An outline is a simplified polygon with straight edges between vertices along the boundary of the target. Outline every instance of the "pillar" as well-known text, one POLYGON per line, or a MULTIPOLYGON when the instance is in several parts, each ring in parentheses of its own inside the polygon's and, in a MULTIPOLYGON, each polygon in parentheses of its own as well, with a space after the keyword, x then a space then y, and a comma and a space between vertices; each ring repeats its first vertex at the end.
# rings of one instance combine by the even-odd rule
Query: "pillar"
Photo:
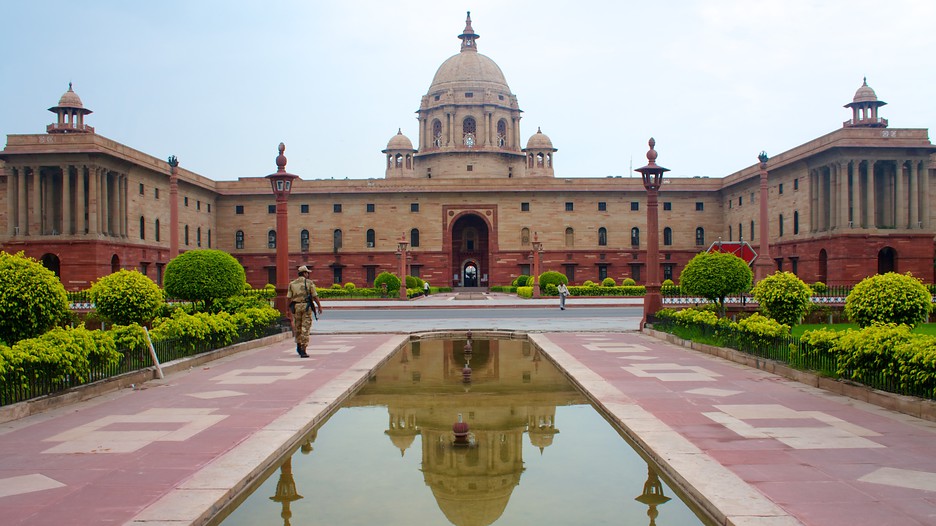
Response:
POLYGON ((917 164, 917 160, 910 160, 908 168, 909 212, 909 228, 913 229, 918 228, 919 218, 919 194, 918 190, 919 186, 917 164))
POLYGON ((107 170, 102 168, 101 173, 101 183, 100 187, 101 197, 101 231, 103 235, 107 236, 111 235, 111 207, 109 191, 109 178, 107 170))
POLYGON ((30 217, 29 234, 37 236, 42 234, 41 202, 41 168, 38 166, 32 166, 33 179, 32 206, 30 212, 30 217))
POLYGON ((14 174, 16 170, 12 167, 9 167, 7 174, 7 218, 8 230, 7 234, 11 237, 15 235, 15 218, 16 211, 15 207, 16 203, 16 185, 17 179, 14 174))
POLYGON ((847 228, 849 219, 849 166, 847 161, 841 160, 837 163, 838 180, 839 178, 838 194, 839 212, 837 222, 837 228, 842 229, 847 228))
POLYGON ((62 235, 68 235, 72 234, 72 206, 70 176, 70 165, 63 165, 62 168, 63 175, 62 176, 62 235))
POLYGON ((900 229, 905 229, 909 227, 908 210, 908 206, 909 197, 905 189, 904 178, 905 160, 901 160, 896 162, 895 173, 895 228, 900 229))
POLYGON ((920 182, 919 193, 920 191, 920 217, 921 227, 925 229, 930 227, 930 206, 929 202, 930 188, 930 176, 926 161, 920 161, 918 167, 918 171, 920 182))
POLYGON ((19 229, 19 235, 24 236, 29 233, 27 212, 28 208, 27 204, 28 200, 27 191, 27 185, 26 166, 20 166, 17 170, 17 194, 17 226, 19 229))
POLYGON ((810 169, 808 173, 809 189, 810 215, 810 232, 817 232, 819 229, 819 219, 820 215, 819 211, 818 192, 818 177, 816 169, 810 169))
POLYGON ((79 235, 85 234, 87 230, 86 217, 87 210, 86 199, 85 176, 86 167, 80 165, 76 167, 76 187, 75 191, 76 195, 75 218, 75 233, 79 235))
POLYGON ((876 203, 875 190, 874 167, 875 162, 870 159, 866 161, 866 179, 867 189, 866 193, 867 197, 866 208, 866 215, 867 219, 866 226, 868 228, 876 228, 876 219, 875 215, 876 203))
POLYGON ((100 232, 99 213, 98 207, 99 203, 99 168, 94 165, 86 166, 88 173, 88 233, 91 235, 96 235, 100 232))

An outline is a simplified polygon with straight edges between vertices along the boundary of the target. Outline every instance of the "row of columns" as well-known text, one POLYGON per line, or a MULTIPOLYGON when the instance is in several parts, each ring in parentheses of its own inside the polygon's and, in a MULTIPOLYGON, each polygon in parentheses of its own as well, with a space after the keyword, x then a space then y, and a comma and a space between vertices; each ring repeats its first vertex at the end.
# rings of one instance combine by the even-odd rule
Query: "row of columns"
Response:
MULTIPOLYGON (((441 120, 442 126, 443 147, 455 146, 457 147, 464 146, 462 134, 460 132, 460 125, 459 116, 463 119, 473 115, 458 115, 455 109, 449 112, 445 112, 445 118, 441 120)), ((484 112, 483 119, 479 122, 476 118, 476 139, 479 147, 496 147, 496 125, 493 112, 484 112)), ((507 130, 507 143, 505 148, 515 150, 520 148, 519 126, 518 125, 519 117, 512 116, 507 130)), ((421 147, 423 151, 433 147, 432 124, 434 120, 424 117, 421 121, 421 147)))
POLYGON ((9 174, 7 178, 8 236, 67 235, 98 234, 119 237, 128 237, 128 176, 97 165, 76 165, 65 164, 57 166, 20 165, 8 166, 9 174))
POLYGON ((810 232, 818 232, 842 229, 867 228, 923 229, 929 227, 929 177, 926 159, 885 160, 863 159, 846 160, 842 159, 809 170, 810 200, 810 232))

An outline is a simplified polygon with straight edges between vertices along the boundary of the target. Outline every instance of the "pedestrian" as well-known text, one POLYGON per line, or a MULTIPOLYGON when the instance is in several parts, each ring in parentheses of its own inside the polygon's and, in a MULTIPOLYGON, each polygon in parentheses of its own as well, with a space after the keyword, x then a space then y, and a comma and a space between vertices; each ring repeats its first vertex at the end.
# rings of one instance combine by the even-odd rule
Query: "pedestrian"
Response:
POLYGON ((430 284, 426 281, 424 281, 424 285, 423 287, 424 291, 424 295, 427 296, 430 294, 430 284))
POLYGON ((565 311, 565 302, 566 298, 569 294, 569 291, 565 283, 561 283, 558 287, 559 298, 560 302, 560 309, 565 311))
POLYGON ((322 307, 316 291, 315 284, 309 277, 309 269, 303 265, 298 268, 299 277, 290 282, 287 292, 287 298, 289 302, 289 309, 293 316, 294 337, 296 344, 296 351, 301 358, 308 358, 307 349, 312 322, 313 310, 317 307, 317 314, 322 314, 322 307))

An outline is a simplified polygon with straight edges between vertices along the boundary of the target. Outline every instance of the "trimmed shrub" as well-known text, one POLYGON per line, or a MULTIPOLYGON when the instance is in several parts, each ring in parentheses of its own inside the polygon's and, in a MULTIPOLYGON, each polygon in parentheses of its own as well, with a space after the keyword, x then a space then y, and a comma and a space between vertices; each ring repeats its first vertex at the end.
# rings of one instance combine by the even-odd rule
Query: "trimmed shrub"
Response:
POLYGON ((393 274, 385 271, 380 273, 374 280, 374 288, 379 291, 387 297, 395 296, 399 296, 399 290, 401 286, 401 282, 399 278, 393 274))
POLYGON ((828 286, 824 283, 818 281, 811 285, 811 288, 814 294, 825 294, 828 290, 828 286))
POLYGON ((516 278, 511 282, 511 286, 515 287, 522 286, 526 286, 527 281, 530 277, 530 276, 523 274, 522 274, 516 278))
POLYGON ((135 270, 119 270, 119 271, 100 278, 93 283, 90 289, 90 297, 95 306, 96 310, 101 318, 115 324, 125 325, 134 324, 143 324, 153 319, 163 302, 163 292, 150 278, 135 270))
POLYGON ((899 274, 891 272, 866 278, 856 285, 846 299, 845 312, 848 319, 862 327, 867 327, 875 323, 886 323, 905 324, 911 327, 926 322, 932 309, 932 296, 920 280, 909 274, 899 274))
POLYGON ((539 275, 539 284, 541 292, 549 294, 548 289, 549 285, 553 285, 553 290, 552 295, 557 294, 556 290, 559 284, 568 284, 568 278, 562 273, 555 271, 547 271, 539 275))
POLYGON ((595 287, 596 285, 595 283, 590 280, 586 280, 582 285, 584 287, 595 287))
POLYGON ((767 315, 781 323, 791 326, 797 324, 810 308, 811 302, 812 289, 795 275, 789 272, 778 271, 758 282, 752 290, 753 297, 759 304, 761 310, 767 315))
POLYGON ((621 283, 622 286, 636 286, 636 281, 632 278, 625 278, 621 283))
POLYGON ((350 282, 344 284, 344 289, 350 292, 350 291, 354 291, 356 289, 356 285, 354 283, 350 282))
POLYGON ((209 250, 195 250, 184 252, 169 262, 165 269, 164 288, 169 296, 194 302, 204 302, 206 310, 210 308, 212 302, 217 299, 227 298, 243 291, 246 281, 244 269, 234 257, 224 251, 207 249, 209 250))
POLYGON ((66 381, 84 383, 94 380, 91 376, 91 368, 118 364, 122 356, 117 350, 112 336, 106 332, 88 330, 82 325, 76 328, 53 328, 39 337, 20 340, 13 347, 3 349, 3 368, 7 370, 7 378, 26 386, 35 379, 38 372, 54 385, 64 385, 66 381))
POLYGON ((533 298, 533 286, 523 286, 521 287, 517 287, 517 293, 519 297, 526 298, 533 298))
POLYGON ((25 256, 23 252, 12 254, 0 250, 0 342, 12 344, 24 339, 39 336, 68 318, 70 312, 66 291, 57 276, 36 260, 25 256))
POLYGON ((685 267, 680 274, 680 288, 684 294, 701 296, 715 303, 721 316, 724 316, 725 309, 724 302, 728 295, 742 293, 750 288, 753 277, 751 269, 742 259, 730 253, 703 252, 696 255, 685 267))
POLYGON ((607 277, 602 280, 601 285, 603 287, 615 287, 616 283, 614 279, 610 277, 607 277))
POLYGON ((407 289, 419 289, 421 293, 424 285, 424 281, 420 278, 408 275, 406 278, 406 283, 407 289))
POLYGON ((661 283, 661 287, 670 287, 675 286, 675 283, 670 279, 666 279, 661 283))

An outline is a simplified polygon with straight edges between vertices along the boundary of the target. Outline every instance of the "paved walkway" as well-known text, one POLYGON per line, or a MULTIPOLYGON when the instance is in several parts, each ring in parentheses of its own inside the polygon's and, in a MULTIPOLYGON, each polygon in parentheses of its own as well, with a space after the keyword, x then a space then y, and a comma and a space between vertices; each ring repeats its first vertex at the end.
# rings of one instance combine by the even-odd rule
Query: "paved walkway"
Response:
MULTIPOLYGON (((534 333, 531 338, 675 477, 692 491, 723 524, 778 526, 802 524, 827 526, 863 524, 912 526, 936 524, 936 424, 898 414, 657 340, 637 332, 590 332, 586 321, 577 332, 534 333)), ((326 416, 330 407, 353 391, 407 337, 398 334, 324 334, 319 327, 310 347, 311 360, 297 358, 290 340, 280 340, 147 383, 0 425, 0 516, 4 525, 176 525, 201 523, 261 472, 260 467, 279 456, 326 416)), ((496 298, 485 300, 505 307, 516 300, 496 298)))

